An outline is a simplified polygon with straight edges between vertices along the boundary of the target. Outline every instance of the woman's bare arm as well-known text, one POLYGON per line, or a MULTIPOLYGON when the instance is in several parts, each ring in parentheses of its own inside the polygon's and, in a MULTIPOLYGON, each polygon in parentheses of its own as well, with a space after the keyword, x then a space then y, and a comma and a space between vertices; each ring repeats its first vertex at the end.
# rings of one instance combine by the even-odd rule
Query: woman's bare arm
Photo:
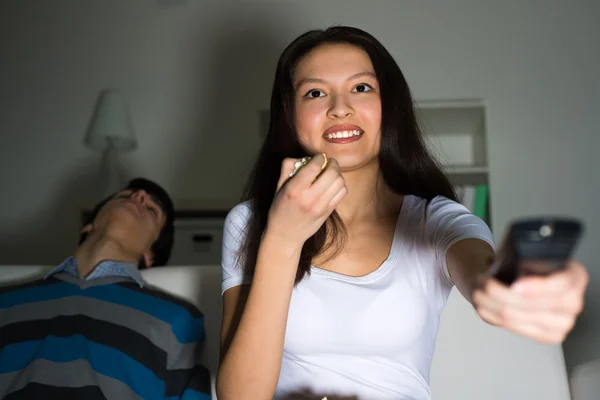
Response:
POLYGON ((267 233, 263 238, 259 251, 252 284, 231 288, 224 293, 223 321, 221 339, 221 354, 222 360, 217 380, 217 393, 220 400, 233 399, 237 400, 250 399, 271 399, 275 390, 280 370, 289 305, 300 254, 301 247, 290 250, 281 244, 278 240, 267 233))
POLYGON ((289 306, 302 248, 306 240, 316 232, 347 193, 337 162, 331 158, 328 165, 325 155, 315 157, 290 180, 289 175, 297 160, 287 159, 283 162, 278 191, 270 210, 268 223, 260 244, 251 286, 247 288, 229 289, 224 294, 224 303, 222 333, 221 363, 217 379, 217 392, 220 400, 271 399, 275 391, 280 371, 289 306))
POLYGON ((490 264, 494 257, 494 249, 486 242, 479 239, 465 239, 459 241, 451 246, 447 252, 446 259, 449 274, 452 280, 462 295, 470 302, 472 302, 472 294, 478 283, 477 278, 487 271, 490 264))

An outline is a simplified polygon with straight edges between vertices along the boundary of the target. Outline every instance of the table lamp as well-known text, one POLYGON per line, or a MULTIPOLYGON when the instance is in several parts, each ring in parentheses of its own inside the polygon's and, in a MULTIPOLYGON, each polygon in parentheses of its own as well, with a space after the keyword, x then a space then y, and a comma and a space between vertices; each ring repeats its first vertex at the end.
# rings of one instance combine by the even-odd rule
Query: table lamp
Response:
POLYGON ((106 89, 99 94, 94 112, 84 141, 87 147, 93 150, 102 152, 102 171, 104 175, 104 182, 103 192, 105 196, 116 192, 121 189, 123 184, 118 163, 118 154, 130 152, 136 148, 137 144, 127 105, 124 97, 118 90, 106 89))

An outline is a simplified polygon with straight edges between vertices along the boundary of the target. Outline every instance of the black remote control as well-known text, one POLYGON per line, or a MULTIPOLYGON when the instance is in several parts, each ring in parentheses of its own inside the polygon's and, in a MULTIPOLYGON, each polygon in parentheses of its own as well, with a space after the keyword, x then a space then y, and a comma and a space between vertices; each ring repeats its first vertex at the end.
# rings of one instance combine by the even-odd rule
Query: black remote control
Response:
POLYGON ((504 243, 498 252, 496 258, 491 266, 492 275, 497 279, 505 284, 510 285, 521 276, 528 275, 546 275, 561 269, 565 267, 565 263, 570 257, 583 231, 583 223, 575 219, 552 217, 542 217, 531 219, 523 219, 514 221, 510 227, 504 243))

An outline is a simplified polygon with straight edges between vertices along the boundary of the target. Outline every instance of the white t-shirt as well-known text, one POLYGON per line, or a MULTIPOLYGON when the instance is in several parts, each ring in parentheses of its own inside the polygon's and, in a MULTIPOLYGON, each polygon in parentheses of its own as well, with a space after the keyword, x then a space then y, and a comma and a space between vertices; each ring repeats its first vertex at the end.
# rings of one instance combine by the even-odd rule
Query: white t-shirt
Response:
MULTIPOLYGON (((360 399, 430 400, 429 376, 440 316, 452 287, 445 260, 446 253, 450 246, 462 239, 475 238, 483 240, 494 246, 492 235, 486 224, 460 204, 439 195, 430 202, 425 220, 426 200, 415 196, 405 196, 398 219, 389 257, 379 268, 365 276, 351 277, 313 267, 310 274, 293 289, 287 325, 281 370, 275 397, 306 389, 318 394, 356 396, 360 399)), ((242 267, 236 264, 236 253, 244 236, 244 229, 251 213, 248 203, 241 203, 231 210, 225 222, 222 269, 222 291, 247 282, 243 277, 242 267)))

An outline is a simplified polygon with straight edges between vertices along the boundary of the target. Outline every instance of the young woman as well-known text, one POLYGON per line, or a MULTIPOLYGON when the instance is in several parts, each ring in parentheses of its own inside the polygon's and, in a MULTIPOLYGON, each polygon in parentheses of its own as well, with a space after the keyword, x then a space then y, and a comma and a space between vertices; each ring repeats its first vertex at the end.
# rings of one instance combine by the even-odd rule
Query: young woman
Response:
POLYGON ((288 46, 279 60, 272 94, 270 128, 242 202, 229 213, 225 225, 222 286, 224 301, 222 336, 222 360, 216 384, 220 400, 284 398, 305 391, 321 396, 353 396, 360 399, 430 399, 429 374, 440 314, 453 285, 470 300, 483 320, 545 343, 560 343, 571 329, 582 306, 587 274, 581 265, 571 260, 566 271, 544 278, 522 278, 509 288, 484 275, 494 254, 492 234, 486 224, 457 202, 453 187, 426 150, 415 116, 410 90, 395 60, 375 38, 363 31, 345 26, 305 33, 288 46), (313 156, 303 168, 297 168, 300 157, 313 156))

